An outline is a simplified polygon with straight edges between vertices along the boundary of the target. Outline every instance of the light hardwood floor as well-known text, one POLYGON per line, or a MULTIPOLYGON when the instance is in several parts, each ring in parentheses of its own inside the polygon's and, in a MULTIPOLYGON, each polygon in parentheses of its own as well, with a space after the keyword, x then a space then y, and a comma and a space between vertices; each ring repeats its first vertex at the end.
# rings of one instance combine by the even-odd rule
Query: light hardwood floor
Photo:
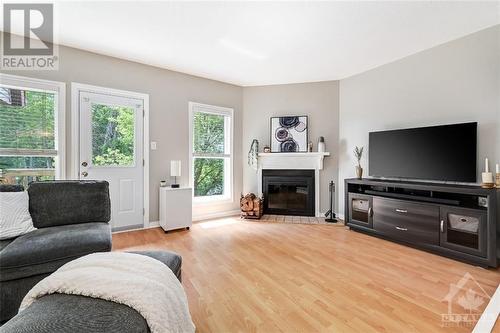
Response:
MULTIPOLYGON (((472 327, 442 327, 441 314, 447 313, 447 304, 443 299, 449 291, 450 284, 458 282, 468 271, 491 296, 500 282, 500 270, 484 269, 348 230, 344 226, 264 223, 227 218, 194 224, 190 231, 176 231, 165 234, 160 228, 113 234, 113 250, 162 249, 177 251, 183 258, 183 282, 188 298, 191 314, 199 332, 470 332, 472 327)), ((485 303, 479 307, 482 312, 485 303)))

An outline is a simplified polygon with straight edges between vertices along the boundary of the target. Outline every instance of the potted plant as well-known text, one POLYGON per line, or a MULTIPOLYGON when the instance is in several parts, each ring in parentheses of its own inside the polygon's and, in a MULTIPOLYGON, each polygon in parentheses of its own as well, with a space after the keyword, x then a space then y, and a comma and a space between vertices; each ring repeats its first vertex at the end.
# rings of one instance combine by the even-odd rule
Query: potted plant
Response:
POLYGON ((362 179, 363 172, 363 168, 362 168, 360 163, 362 156, 364 148, 365 147, 360 147, 356 146, 354 150, 354 153, 356 158, 358 162, 358 164, 356 167, 356 174, 358 179, 362 179))

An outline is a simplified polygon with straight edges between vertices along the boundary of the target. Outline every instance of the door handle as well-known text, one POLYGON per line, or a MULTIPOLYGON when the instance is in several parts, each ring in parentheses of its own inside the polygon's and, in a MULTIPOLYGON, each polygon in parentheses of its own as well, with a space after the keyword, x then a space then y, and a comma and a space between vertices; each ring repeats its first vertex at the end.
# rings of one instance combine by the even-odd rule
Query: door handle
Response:
POLYGON ((441 233, 444 233, 444 220, 441 220, 440 223, 440 229, 441 233))
POLYGON ((85 171, 81 173, 83 177, 87 177, 88 176, 88 172, 85 171))
POLYGON ((87 167, 88 165, 88 163, 84 161, 85 162, 83 162, 80 164, 84 167, 87 167))
POLYGON ((402 209, 396 209, 396 212, 402 213, 406 213, 409 211, 402 209))
POLYGON ((406 231, 409 229, 401 227, 398 226, 394 227, 398 230, 402 231, 406 231))
POLYGON ((373 217, 373 211, 372 207, 369 207, 368 212, 369 217, 373 217))

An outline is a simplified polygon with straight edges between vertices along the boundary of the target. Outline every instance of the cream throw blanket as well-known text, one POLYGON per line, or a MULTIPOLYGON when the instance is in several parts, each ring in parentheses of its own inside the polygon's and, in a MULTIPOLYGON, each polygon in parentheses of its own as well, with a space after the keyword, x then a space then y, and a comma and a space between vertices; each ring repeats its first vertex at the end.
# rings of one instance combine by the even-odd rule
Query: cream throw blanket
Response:
POLYGON ((134 309, 144 317, 152 333, 190 333, 195 331, 195 327, 191 319, 185 293, 182 286, 174 274, 167 266, 155 259, 143 255, 128 253, 112 252, 91 254, 72 261, 62 266, 55 272, 41 281, 30 290, 21 304, 20 311, 24 310, 37 299, 45 295, 55 293, 79 295, 98 298, 126 305, 134 309))

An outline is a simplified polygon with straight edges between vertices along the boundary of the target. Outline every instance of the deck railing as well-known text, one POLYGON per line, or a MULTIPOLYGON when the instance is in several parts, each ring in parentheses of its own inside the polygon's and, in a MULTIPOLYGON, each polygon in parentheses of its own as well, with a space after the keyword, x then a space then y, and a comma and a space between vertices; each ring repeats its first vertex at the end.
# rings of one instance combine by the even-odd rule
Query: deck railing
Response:
POLYGON ((8 184, 18 184, 22 185, 27 186, 30 182, 38 180, 49 180, 55 178, 55 169, 39 168, 32 168, 30 169, 0 169, 0 182, 8 184))

